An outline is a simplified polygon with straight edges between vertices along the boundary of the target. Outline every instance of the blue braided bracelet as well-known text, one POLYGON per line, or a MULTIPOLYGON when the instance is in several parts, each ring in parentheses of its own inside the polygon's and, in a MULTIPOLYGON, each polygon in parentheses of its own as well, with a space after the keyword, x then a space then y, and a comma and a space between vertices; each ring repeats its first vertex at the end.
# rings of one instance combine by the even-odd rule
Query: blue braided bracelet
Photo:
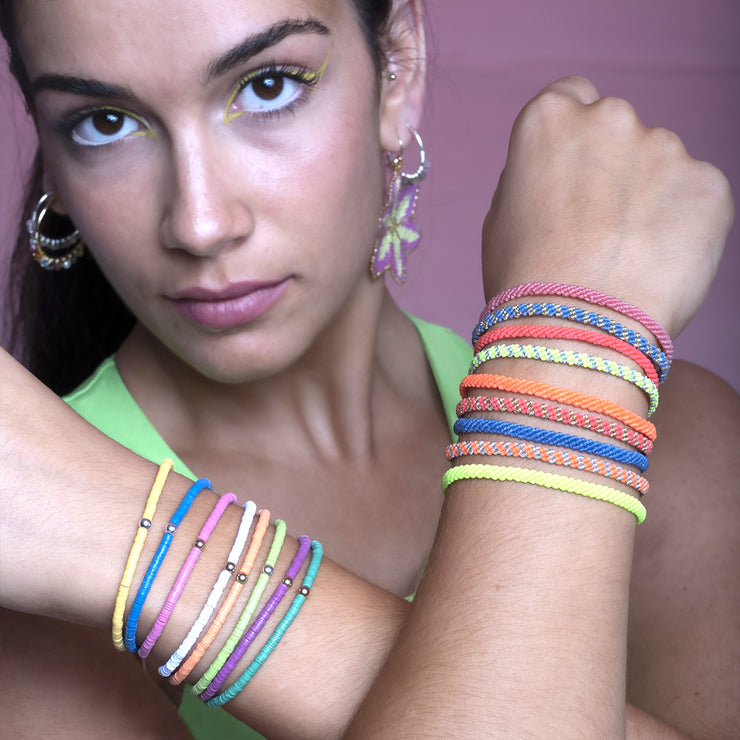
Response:
POLYGON ((573 435, 492 419, 470 418, 456 420, 453 431, 457 434, 474 433, 497 434, 553 446, 558 446, 587 453, 624 464, 636 466, 642 474, 647 470, 649 463, 645 455, 613 445, 596 441, 573 435))

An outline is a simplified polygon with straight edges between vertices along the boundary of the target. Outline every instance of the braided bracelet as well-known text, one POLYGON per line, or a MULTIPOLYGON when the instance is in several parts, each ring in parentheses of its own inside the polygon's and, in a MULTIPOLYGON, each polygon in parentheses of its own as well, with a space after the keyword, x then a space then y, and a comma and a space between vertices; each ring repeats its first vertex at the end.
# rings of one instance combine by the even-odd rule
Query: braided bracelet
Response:
POLYGON ((527 415, 589 430, 604 436, 627 443, 647 456, 653 450, 653 442, 644 435, 614 421, 610 421, 599 416, 594 416, 578 411, 567 409, 561 406, 515 397, 472 396, 461 399, 456 408, 457 416, 462 417, 468 413, 485 412, 496 412, 527 415))
POLYGON ((557 326, 518 325, 490 330, 479 338, 474 349, 475 354, 499 339, 524 338, 568 339, 613 349, 639 365, 645 375, 655 384, 659 383, 658 375, 654 366, 645 355, 628 343, 618 338, 595 331, 557 326))
POLYGON ((670 369, 670 362, 663 351, 633 330, 627 328, 607 317, 593 312, 571 306, 549 303, 523 303, 499 308, 485 316, 476 326, 472 336, 474 344, 483 333, 497 324, 511 320, 540 316, 563 319, 593 326, 633 346, 646 356, 656 367, 660 382, 664 381, 670 369))
POLYGON ((474 356, 470 368, 470 373, 487 361, 502 358, 531 359, 539 361, 583 367, 612 375, 635 385, 645 392, 649 399, 648 417, 652 415, 657 408, 659 401, 659 394, 657 386, 647 377, 630 367, 602 358, 589 355, 585 353, 577 353, 566 350, 553 349, 545 346, 512 344, 496 344, 483 349, 474 356))
POLYGON ((228 676, 232 672, 251 644, 263 628, 294 582, 309 553, 311 541, 307 536, 303 535, 298 540, 299 548, 284 577, 247 632, 242 638, 218 673, 212 680, 208 687, 200 694, 200 698, 204 701, 212 698, 219 690, 228 676))
POLYGON ((308 596, 312 587, 322 559, 322 545, 317 541, 312 541, 311 546, 312 557, 302 584, 290 607, 277 626, 273 633, 249 666, 234 683, 222 693, 211 698, 205 703, 210 707, 220 707, 235 697, 248 683, 268 658, 294 620, 308 596))
POLYGON ((198 534, 192 547, 157 618, 138 651, 138 655, 142 658, 147 658, 163 631, 182 593, 209 538, 229 504, 237 503, 237 496, 232 493, 226 493, 219 498, 211 513, 198 534))
POLYGON ((171 459, 163 459, 151 489, 131 548, 126 563, 115 602, 112 619, 112 637, 114 646, 120 651, 125 651, 125 646, 123 636, 123 619, 126 603, 135 571, 143 549, 161 493, 169 473, 172 469, 174 464, 171 459))
POLYGON ((541 461, 549 464, 561 466, 598 474, 604 477, 613 479, 635 489, 640 495, 644 495, 649 489, 648 481, 643 477, 631 471, 598 458, 575 455, 568 452, 537 445, 499 441, 491 442, 479 440, 471 442, 460 442, 449 445, 446 450, 446 458, 451 461, 460 457, 471 456, 504 456, 541 461))
POLYGON ((481 373, 466 376, 461 382, 460 391, 463 396, 468 388, 481 389, 491 389, 528 395, 559 403, 563 403, 614 418, 654 441, 657 435, 654 425, 631 411, 608 401, 574 391, 536 381, 514 378, 507 376, 481 373))
POLYGON ((175 532, 197 496, 204 489, 211 490, 211 482, 206 479, 198 479, 188 490, 185 496, 173 515, 165 531, 159 546, 148 568, 133 604, 126 623, 125 634, 125 647, 131 652, 136 652, 138 648, 136 641, 136 630, 144 603, 150 591, 151 587, 171 544, 175 532))
POLYGON ((274 524, 275 530, 271 547, 259 577, 244 609, 230 636, 214 660, 192 689, 193 693, 198 694, 206 690, 211 681, 218 673, 224 665, 246 630, 250 620, 266 588, 268 580, 272 575, 286 536, 286 523, 282 520, 276 520, 274 524))
POLYGON ((636 518, 639 525, 646 517, 646 510, 643 504, 636 498, 619 490, 569 477, 545 472, 506 466, 478 465, 460 465, 448 469, 443 476, 442 483, 444 492, 455 481, 470 479, 484 479, 524 483, 575 494, 611 503, 632 513, 636 518))
POLYGON ((232 547, 227 557, 226 563, 216 580, 207 599, 198 616, 184 639, 165 664, 161 665, 158 670, 159 674, 165 677, 169 676, 182 661, 193 646, 208 622, 216 608, 228 581, 236 568, 236 562, 243 551, 256 510, 256 504, 250 501, 244 504, 242 518, 232 547))
POLYGON ((260 511, 250 544, 239 571, 224 601, 213 620, 206 633, 186 660, 169 680, 172 685, 179 685, 191 672, 214 641, 232 610, 250 574, 260 548, 269 523, 270 512, 266 508, 260 511))
POLYGON ((609 308, 642 324, 660 343, 669 361, 673 358, 673 344, 667 332, 658 322, 645 312, 638 308, 609 295, 585 287, 554 283, 541 283, 536 282, 520 285, 494 296, 489 302, 483 314, 490 313, 504 303, 526 296, 554 296, 575 298, 593 304, 609 308))
POLYGON ((468 418, 456 420, 453 429, 456 434, 477 433, 502 435, 547 445, 563 447, 601 457, 620 463, 637 467, 642 474, 647 470, 649 463, 647 457, 639 453, 616 446, 584 438, 579 436, 560 433, 549 430, 490 419, 468 418))

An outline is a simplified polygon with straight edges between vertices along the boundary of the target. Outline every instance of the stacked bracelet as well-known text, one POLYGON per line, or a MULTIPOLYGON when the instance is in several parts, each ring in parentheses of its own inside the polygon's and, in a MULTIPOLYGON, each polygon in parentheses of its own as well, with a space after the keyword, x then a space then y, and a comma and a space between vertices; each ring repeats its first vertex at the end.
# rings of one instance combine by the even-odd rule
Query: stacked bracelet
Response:
POLYGON ((112 620, 112 637, 114 646, 120 651, 125 651, 125 646, 123 635, 123 618, 127 599, 133 579, 134 574, 144 546, 161 493, 167 478, 175 463, 170 459, 165 459, 161 464, 147 500, 124 570, 115 602, 112 620))
POLYGON ((125 638, 125 646, 131 652, 136 652, 138 648, 136 641, 136 630, 141 612, 155 578, 168 551, 175 533, 182 520, 187 513, 198 494, 204 489, 211 489, 211 482, 206 479, 200 479, 191 486, 175 512, 166 528, 159 546, 148 568, 133 604, 126 623, 125 638))
POLYGON ((204 701, 212 698, 219 690, 225 680, 234 669, 253 641, 261 631, 268 620, 293 584, 298 573, 307 558, 312 540, 303 534, 299 539, 299 548, 284 577, 247 632, 233 651, 217 674, 212 680, 207 688, 200 694, 200 698, 204 701))
POLYGON ((236 562, 244 549, 249 532, 256 510, 256 504, 250 501, 243 505, 244 510, 234 542, 228 555, 225 566, 219 575, 201 611, 184 639, 166 663, 158 668, 159 675, 168 677, 182 661, 193 646, 208 622, 216 608, 223 592, 236 567, 236 562))
POLYGON ((278 624, 271 636, 248 667, 234 683, 222 693, 211 698, 205 703, 210 707, 219 707, 235 697, 247 684, 268 658, 294 620, 307 598, 312 587, 322 559, 323 550, 321 544, 317 541, 312 541, 311 546, 312 557, 301 586, 290 607, 278 624))
POLYGON ((247 581, 255 561, 269 523, 270 512, 264 508, 260 513, 250 544, 239 571, 224 601, 213 620, 206 633, 176 673, 170 677, 170 684, 177 685, 182 682, 190 673, 214 641, 232 610, 240 593, 247 581))

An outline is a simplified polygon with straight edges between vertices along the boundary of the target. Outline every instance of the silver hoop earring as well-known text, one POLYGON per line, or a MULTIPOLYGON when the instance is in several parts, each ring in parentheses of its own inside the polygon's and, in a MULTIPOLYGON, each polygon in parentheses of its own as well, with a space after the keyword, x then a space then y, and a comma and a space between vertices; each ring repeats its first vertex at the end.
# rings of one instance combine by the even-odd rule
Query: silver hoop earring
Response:
POLYGON ((408 255, 418 244, 421 237, 420 232, 413 220, 418 199, 420 183, 425 179, 429 166, 420 133, 412 126, 407 124, 419 147, 420 153, 420 163, 416 171, 410 174, 403 172, 403 145, 400 141, 399 153, 386 153, 388 166, 392 173, 384 209, 379 221, 379 232, 370 262, 370 273, 373 278, 378 278, 386 271, 390 271, 396 282, 402 285, 406 279, 406 266, 408 255))
POLYGON ((54 271, 70 268, 84 254, 85 245, 79 232, 68 217, 54 212, 49 206, 54 196, 54 192, 47 192, 40 198, 27 225, 33 259, 44 269, 54 271))

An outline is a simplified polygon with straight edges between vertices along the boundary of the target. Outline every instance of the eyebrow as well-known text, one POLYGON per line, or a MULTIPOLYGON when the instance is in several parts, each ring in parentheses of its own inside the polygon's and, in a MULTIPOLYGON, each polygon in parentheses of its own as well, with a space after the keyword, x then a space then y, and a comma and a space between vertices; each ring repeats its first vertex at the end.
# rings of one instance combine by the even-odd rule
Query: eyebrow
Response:
POLYGON ((51 90, 65 92, 83 96, 108 98, 132 102, 137 98, 130 89, 126 87, 83 78, 82 77, 57 74, 43 73, 33 80, 30 86, 30 92, 33 97, 43 90, 51 90))
POLYGON ((261 32, 251 35, 209 64, 203 84, 207 84, 213 80, 229 72, 263 51, 294 35, 315 33, 321 35, 329 35, 330 31, 325 25, 315 18, 309 18, 302 20, 287 20, 279 22, 261 32))

